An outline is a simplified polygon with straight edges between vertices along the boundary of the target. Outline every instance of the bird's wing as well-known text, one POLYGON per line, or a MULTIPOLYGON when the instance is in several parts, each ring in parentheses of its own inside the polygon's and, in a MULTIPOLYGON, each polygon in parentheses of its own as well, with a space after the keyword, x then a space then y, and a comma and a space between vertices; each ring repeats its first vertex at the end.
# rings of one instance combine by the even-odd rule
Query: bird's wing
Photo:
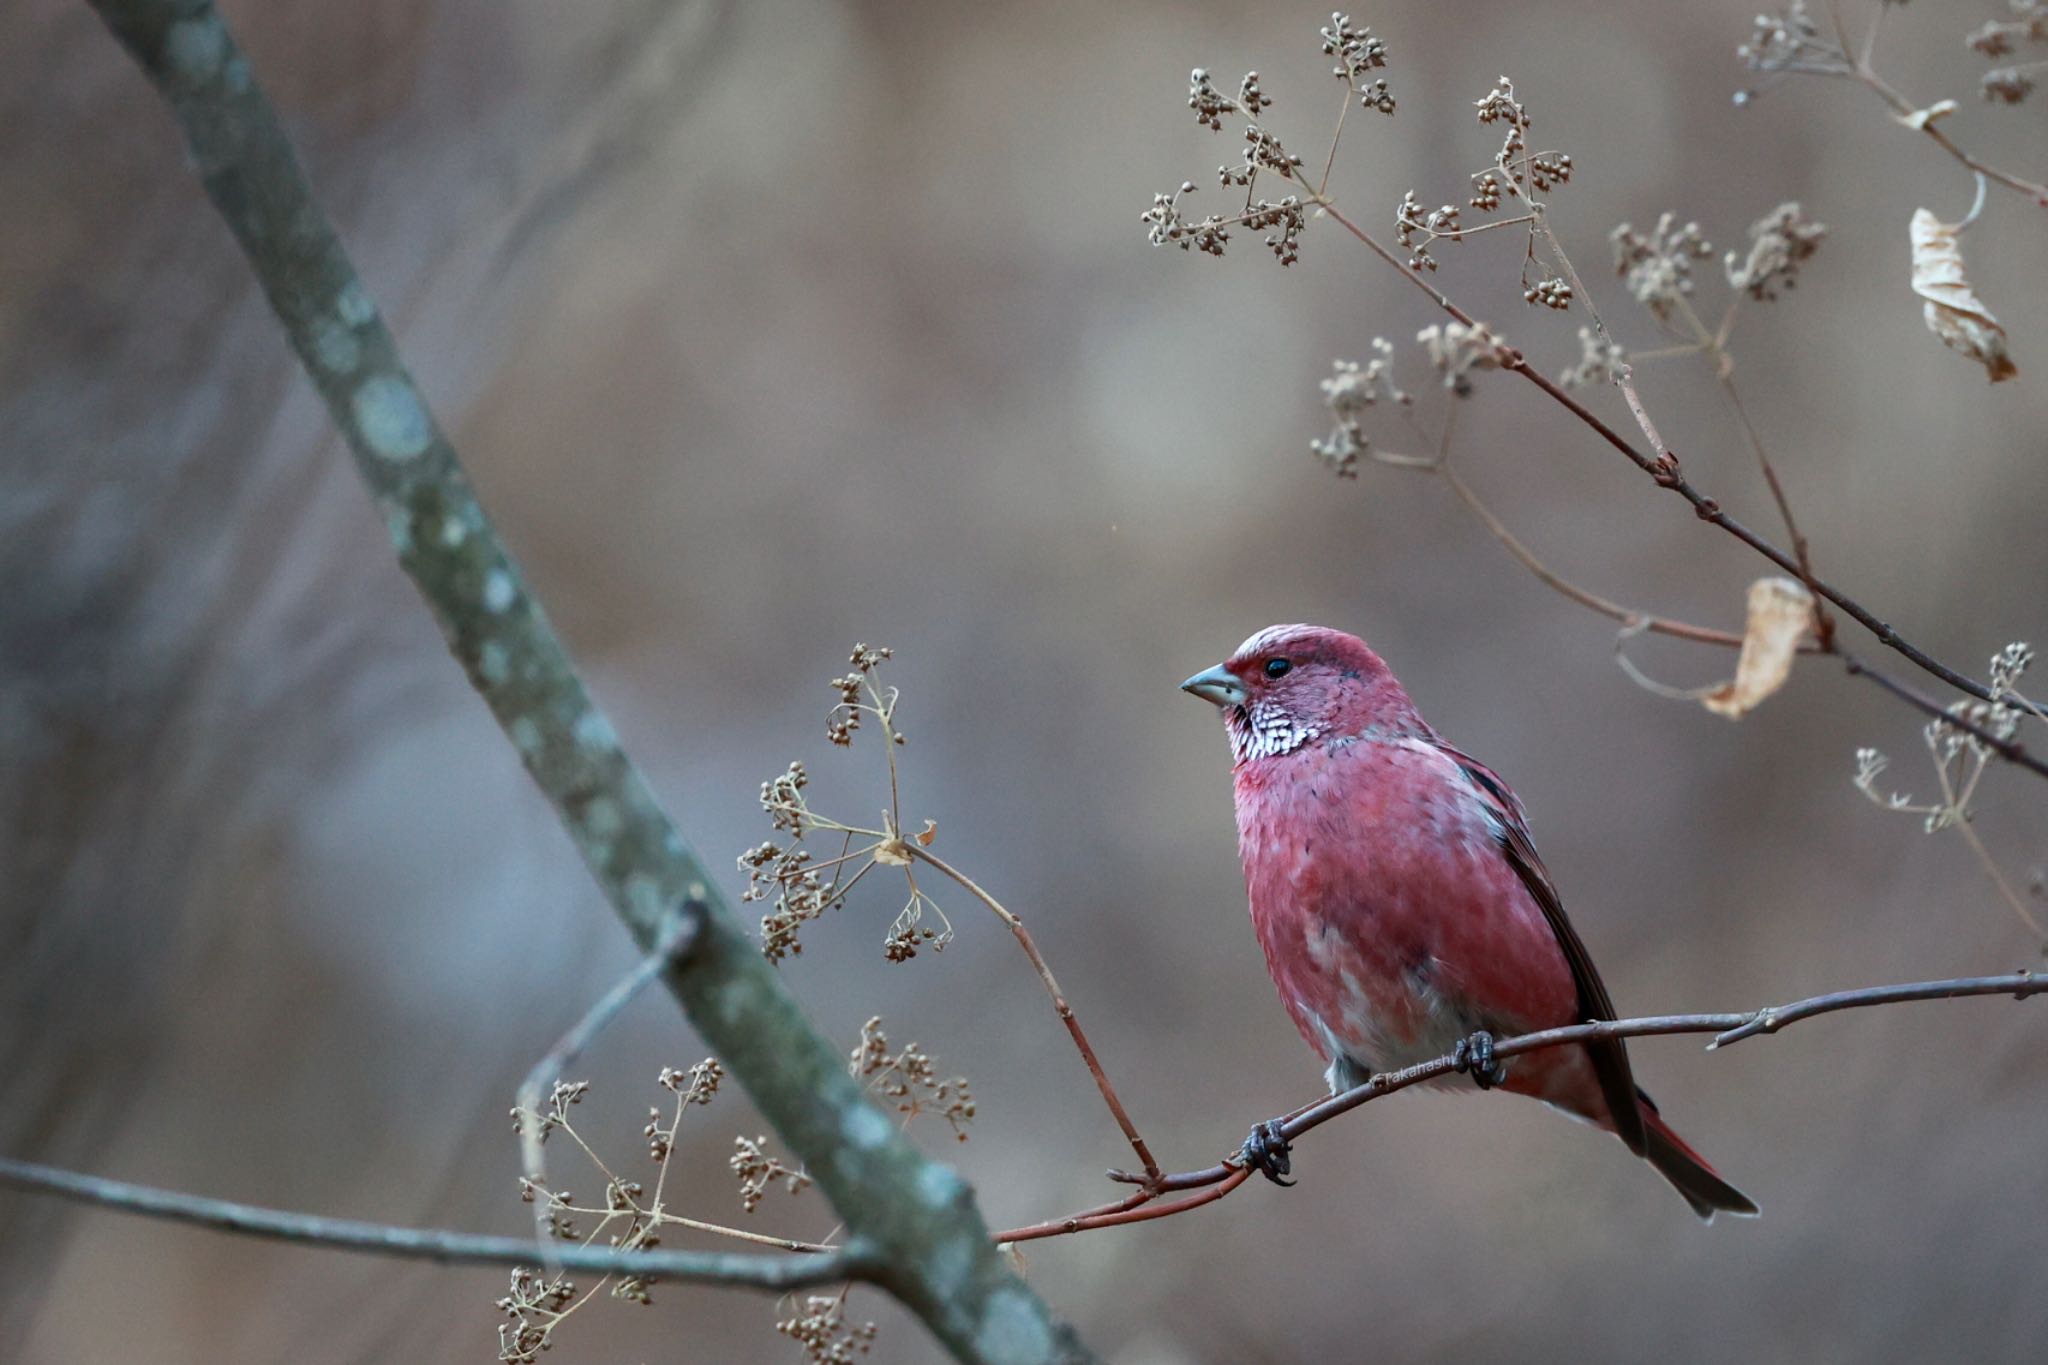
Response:
MULTIPOLYGON (((1585 947, 1567 917, 1557 891, 1531 839, 1524 810, 1511 789, 1491 769, 1439 740, 1444 751, 1457 765, 1494 818, 1493 822, 1504 856, 1541 909, 1568 964, 1577 990, 1581 1016, 1587 1020, 1611 1020, 1618 1017, 1609 995, 1585 947)), ((1647 1137, 1637 1103, 1637 1092, 1623 1040, 1609 1039, 1585 1044, 1618 1135, 1639 1156, 1646 1150, 1647 1137)))

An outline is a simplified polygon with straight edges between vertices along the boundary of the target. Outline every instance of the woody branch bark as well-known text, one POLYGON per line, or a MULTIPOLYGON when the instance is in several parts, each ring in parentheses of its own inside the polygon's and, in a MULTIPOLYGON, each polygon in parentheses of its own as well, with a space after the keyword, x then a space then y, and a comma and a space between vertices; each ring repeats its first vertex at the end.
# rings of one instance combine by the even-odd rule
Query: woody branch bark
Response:
POLYGON ((694 922, 692 943, 663 973, 670 991, 789 1147, 802 1158, 856 1239, 875 1253, 856 1268, 904 1302, 960 1361, 1073 1361, 1093 1358, 995 1252, 969 1187, 950 1170, 924 1159, 866 1098, 740 927, 697 855, 673 825, 578 676, 566 649, 480 505, 450 445, 400 358, 393 339, 316 200, 252 67, 210 0, 91 0, 92 6, 169 105, 206 193, 242 248, 296 355, 344 438, 399 556, 467 675, 521 756, 613 908, 643 952, 654 952, 680 917, 694 922))

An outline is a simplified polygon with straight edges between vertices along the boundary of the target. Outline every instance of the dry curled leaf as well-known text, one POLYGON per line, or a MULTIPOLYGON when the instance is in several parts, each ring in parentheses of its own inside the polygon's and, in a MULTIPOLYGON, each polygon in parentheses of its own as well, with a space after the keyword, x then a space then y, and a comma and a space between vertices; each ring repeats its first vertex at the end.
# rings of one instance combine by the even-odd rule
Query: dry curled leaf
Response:
POLYGON ((1805 586, 1787 577, 1767 577, 1752 583, 1747 596, 1747 620, 1735 678, 1706 691, 1700 698, 1706 709, 1732 719, 1739 718, 1781 687, 1789 675, 1796 649, 1812 620, 1812 595, 1805 586))
POLYGON ((1925 300, 1924 315, 1926 324, 1947 346, 1983 364, 1992 383, 2015 377, 2017 370, 2007 353, 2005 331, 1972 289, 1965 274, 1954 225, 1944 223, 1924 207, 1916 210, 1910 224, 1913 290, 1925 300))

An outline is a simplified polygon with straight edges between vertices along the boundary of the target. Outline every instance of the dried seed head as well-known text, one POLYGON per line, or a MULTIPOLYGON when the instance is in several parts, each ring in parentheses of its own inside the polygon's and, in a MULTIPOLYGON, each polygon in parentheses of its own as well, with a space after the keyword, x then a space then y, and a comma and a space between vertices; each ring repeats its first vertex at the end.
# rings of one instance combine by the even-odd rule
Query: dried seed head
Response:
POLYGON ((1692 294, 1694 284, 1691 272, 1695 262, 1712 256, 1712 249, 1695 221, 1678 224, 1674 214, 1665 212, 1647 236, 1636 231, 1630 223, 1622 223, 1610 233, 1618 275, 1623 277, 1630 294, 1660 320, 1667 320, 1677 308, 1679 300, 1692 294))
POLYGON ((1798 201, 1787 201, 1753 223, 1748 231, 1752 243, 1745 257, 1729 251, 1723 261, 1730 286, 1760 301, 1775 300, 1780 290, 1795 286, 1799 266, 1814 255, 1828 228, 1806 217, 1798 201))
POLYGON ((1431 363, 1440 373, 1443 384, 1459 397, 1469 396, 1472 388, 1471 373, 1476 370, 1493 369, 1499 366, 1503 348, 1498 339, 1483 322, 1470 326, 1454 321, 1422 329, 1417 338, 1431 363))
POLYGON ((1560 382, 1569 387, 1584 387, 1616 383, 1627 363, 1627 355, 1621 346, 1591 327, 1581 327, 1578 332, 1582 356, 1577 364, 1562 371, 1559 376, 1560 382))

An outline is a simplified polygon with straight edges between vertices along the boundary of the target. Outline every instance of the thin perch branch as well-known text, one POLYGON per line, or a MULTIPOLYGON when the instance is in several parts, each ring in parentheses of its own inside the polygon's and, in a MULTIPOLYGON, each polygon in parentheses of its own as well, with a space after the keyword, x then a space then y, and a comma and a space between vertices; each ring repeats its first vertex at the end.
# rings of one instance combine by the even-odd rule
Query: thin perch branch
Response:
MULTIPOLYGON (((88 1175, 0 1156, 0 1184, 116 1211, 227 1232, 327 1249, 454 1264, 529 1266, 536 1262, 535 1246, 526 1239, 377 1224, 267 1208, 88 1175)), ((781 1292, 856 1279, 874 1280, 884 1264, 871 1243, 858 1239, 823 1253, 781 1256, 660 1249, 637 1251, 569 1245, 554 1247, 553 1258, 565 1269, 781 1292)))
MULTIPOLYGON (((1709 1051, 1827 1013, 1908 1002, 2007 994, 2019 1000, 2048 992, 2048 975, 2022 971, 2004 975, 1927 981, 1841 991, 1747 1012, 1653 1016, 1575 1024, 1496 1041, 1494 1055, 1505 1058, 1542 1049, 1615 1038, 1712 1033, 1709 1051)), ((1124 1200, 996 1234, 998 1242, 1009 1243, 1052 1237, 1169 1216, 1215 1201, 1243 1183, 1250 1170, 1234 1157, 1212 1166, 1153 1179, 1112 1171, 1111 1178, 1140 1186, 1124 1200), (1157 1202, 1164 1193, 1196 1190, 1194 1197, 1157 1202)), ((1358 1086, 1304 1107, 1279 1125, 1289 1142, 1341 1115, 1382 1096, 1458 1072, 1457 1058, 1448 1055, 1392 1072, 1376 1073, 1358 1086)))

